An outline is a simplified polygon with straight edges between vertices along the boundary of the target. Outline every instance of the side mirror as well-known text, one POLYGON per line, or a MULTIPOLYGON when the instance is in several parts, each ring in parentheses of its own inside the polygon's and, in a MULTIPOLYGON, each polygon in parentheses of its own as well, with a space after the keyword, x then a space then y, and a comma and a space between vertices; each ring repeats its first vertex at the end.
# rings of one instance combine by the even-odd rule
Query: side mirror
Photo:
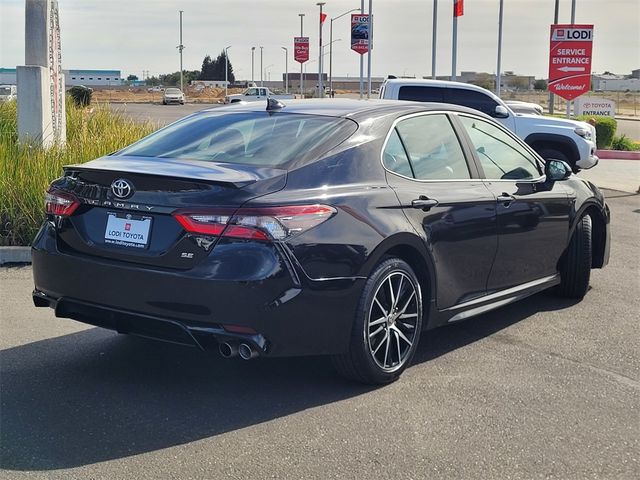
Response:
POLYGON ((495 107, 494 116, 496 118, 508 118, 509 116, 509 110, 505 107, 502 105, 498 105, 495 107))
POLYGON ((555 181, 559 181, 563 180, 567 178, 572 174, 572 170, 570 166, 565 162, 560 160, 552 159, 547 159, 545 165, 545 173, 548 180, 555 181))

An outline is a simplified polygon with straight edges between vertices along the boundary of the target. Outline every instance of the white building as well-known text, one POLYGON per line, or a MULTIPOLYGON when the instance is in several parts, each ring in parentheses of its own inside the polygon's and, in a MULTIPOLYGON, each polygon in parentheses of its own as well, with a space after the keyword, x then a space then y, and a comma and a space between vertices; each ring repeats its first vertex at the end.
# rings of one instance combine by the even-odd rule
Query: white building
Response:
MULTIPOLYGON (((123 80, 120 70, 87 70, 83 69, 77 70, 74 69, 70 70, 63 70, 65 77, 65 82, 67 87, 76 85, 95 86, 118 86, 123 84, 123 80)), ((0 84, 5 84, 14 85, 17 83, 16 78, 16 68, 0 68, 0 84)))
POLYGON ((66 86, 82 85, 91 87, 94 86, 118 86, 122 84, 124 79, 122 78, 120 70, 75 70, 64 70, 66 86))
POLYGON ((640 78, 635 78, 621 75, 607 74, 602 74, 600 75, 592 74, 592 90, 597 91, 624 91, 640 92, 640 78))

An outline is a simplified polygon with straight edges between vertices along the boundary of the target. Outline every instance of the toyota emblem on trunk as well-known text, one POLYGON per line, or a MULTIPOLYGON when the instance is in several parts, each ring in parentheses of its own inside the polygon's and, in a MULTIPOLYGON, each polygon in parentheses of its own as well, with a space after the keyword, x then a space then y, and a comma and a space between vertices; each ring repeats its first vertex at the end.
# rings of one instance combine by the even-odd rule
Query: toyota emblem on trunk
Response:
POLYGON ((133 191, 133 185, 126 180, 122 179, 118 179, 113 181, 111 185, 111 189, 114 195, 119 198, 123 199, 127 198, 132 195, 133 191))

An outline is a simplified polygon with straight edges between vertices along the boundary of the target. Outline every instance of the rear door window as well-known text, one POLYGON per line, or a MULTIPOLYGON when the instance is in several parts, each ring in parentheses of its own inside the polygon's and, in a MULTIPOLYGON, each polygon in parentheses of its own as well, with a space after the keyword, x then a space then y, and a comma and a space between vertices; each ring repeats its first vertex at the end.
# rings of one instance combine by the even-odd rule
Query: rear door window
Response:
POLYGON ((467 179, 471 178, 468 166, 459 140, 448 117, 444 114, 431 114, 412 117, 401 121, 396 126, 400 138, 408 154, 415 179, 423 180, 438 180, 467 179))
POLYGON ((398 99, 401 100, 427 102, 435 102, 444 103, 444 88, 428 86, 402 86, 399 90, 398 99))

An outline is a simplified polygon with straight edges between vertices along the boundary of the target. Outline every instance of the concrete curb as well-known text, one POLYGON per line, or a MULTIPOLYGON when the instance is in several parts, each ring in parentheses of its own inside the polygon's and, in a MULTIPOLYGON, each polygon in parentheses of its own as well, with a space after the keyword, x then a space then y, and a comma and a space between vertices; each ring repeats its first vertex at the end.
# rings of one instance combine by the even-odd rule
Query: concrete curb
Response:
POLYGON ((596 154, 600 159, 631 160, 640 160, 640 151, 629 151, 607 150, 597 150, 596 154))
POLYGON ((8 247, 0 247, 0 265, 14 264, 21 263, 31 263, 31 247, 10 246, 8 247))

